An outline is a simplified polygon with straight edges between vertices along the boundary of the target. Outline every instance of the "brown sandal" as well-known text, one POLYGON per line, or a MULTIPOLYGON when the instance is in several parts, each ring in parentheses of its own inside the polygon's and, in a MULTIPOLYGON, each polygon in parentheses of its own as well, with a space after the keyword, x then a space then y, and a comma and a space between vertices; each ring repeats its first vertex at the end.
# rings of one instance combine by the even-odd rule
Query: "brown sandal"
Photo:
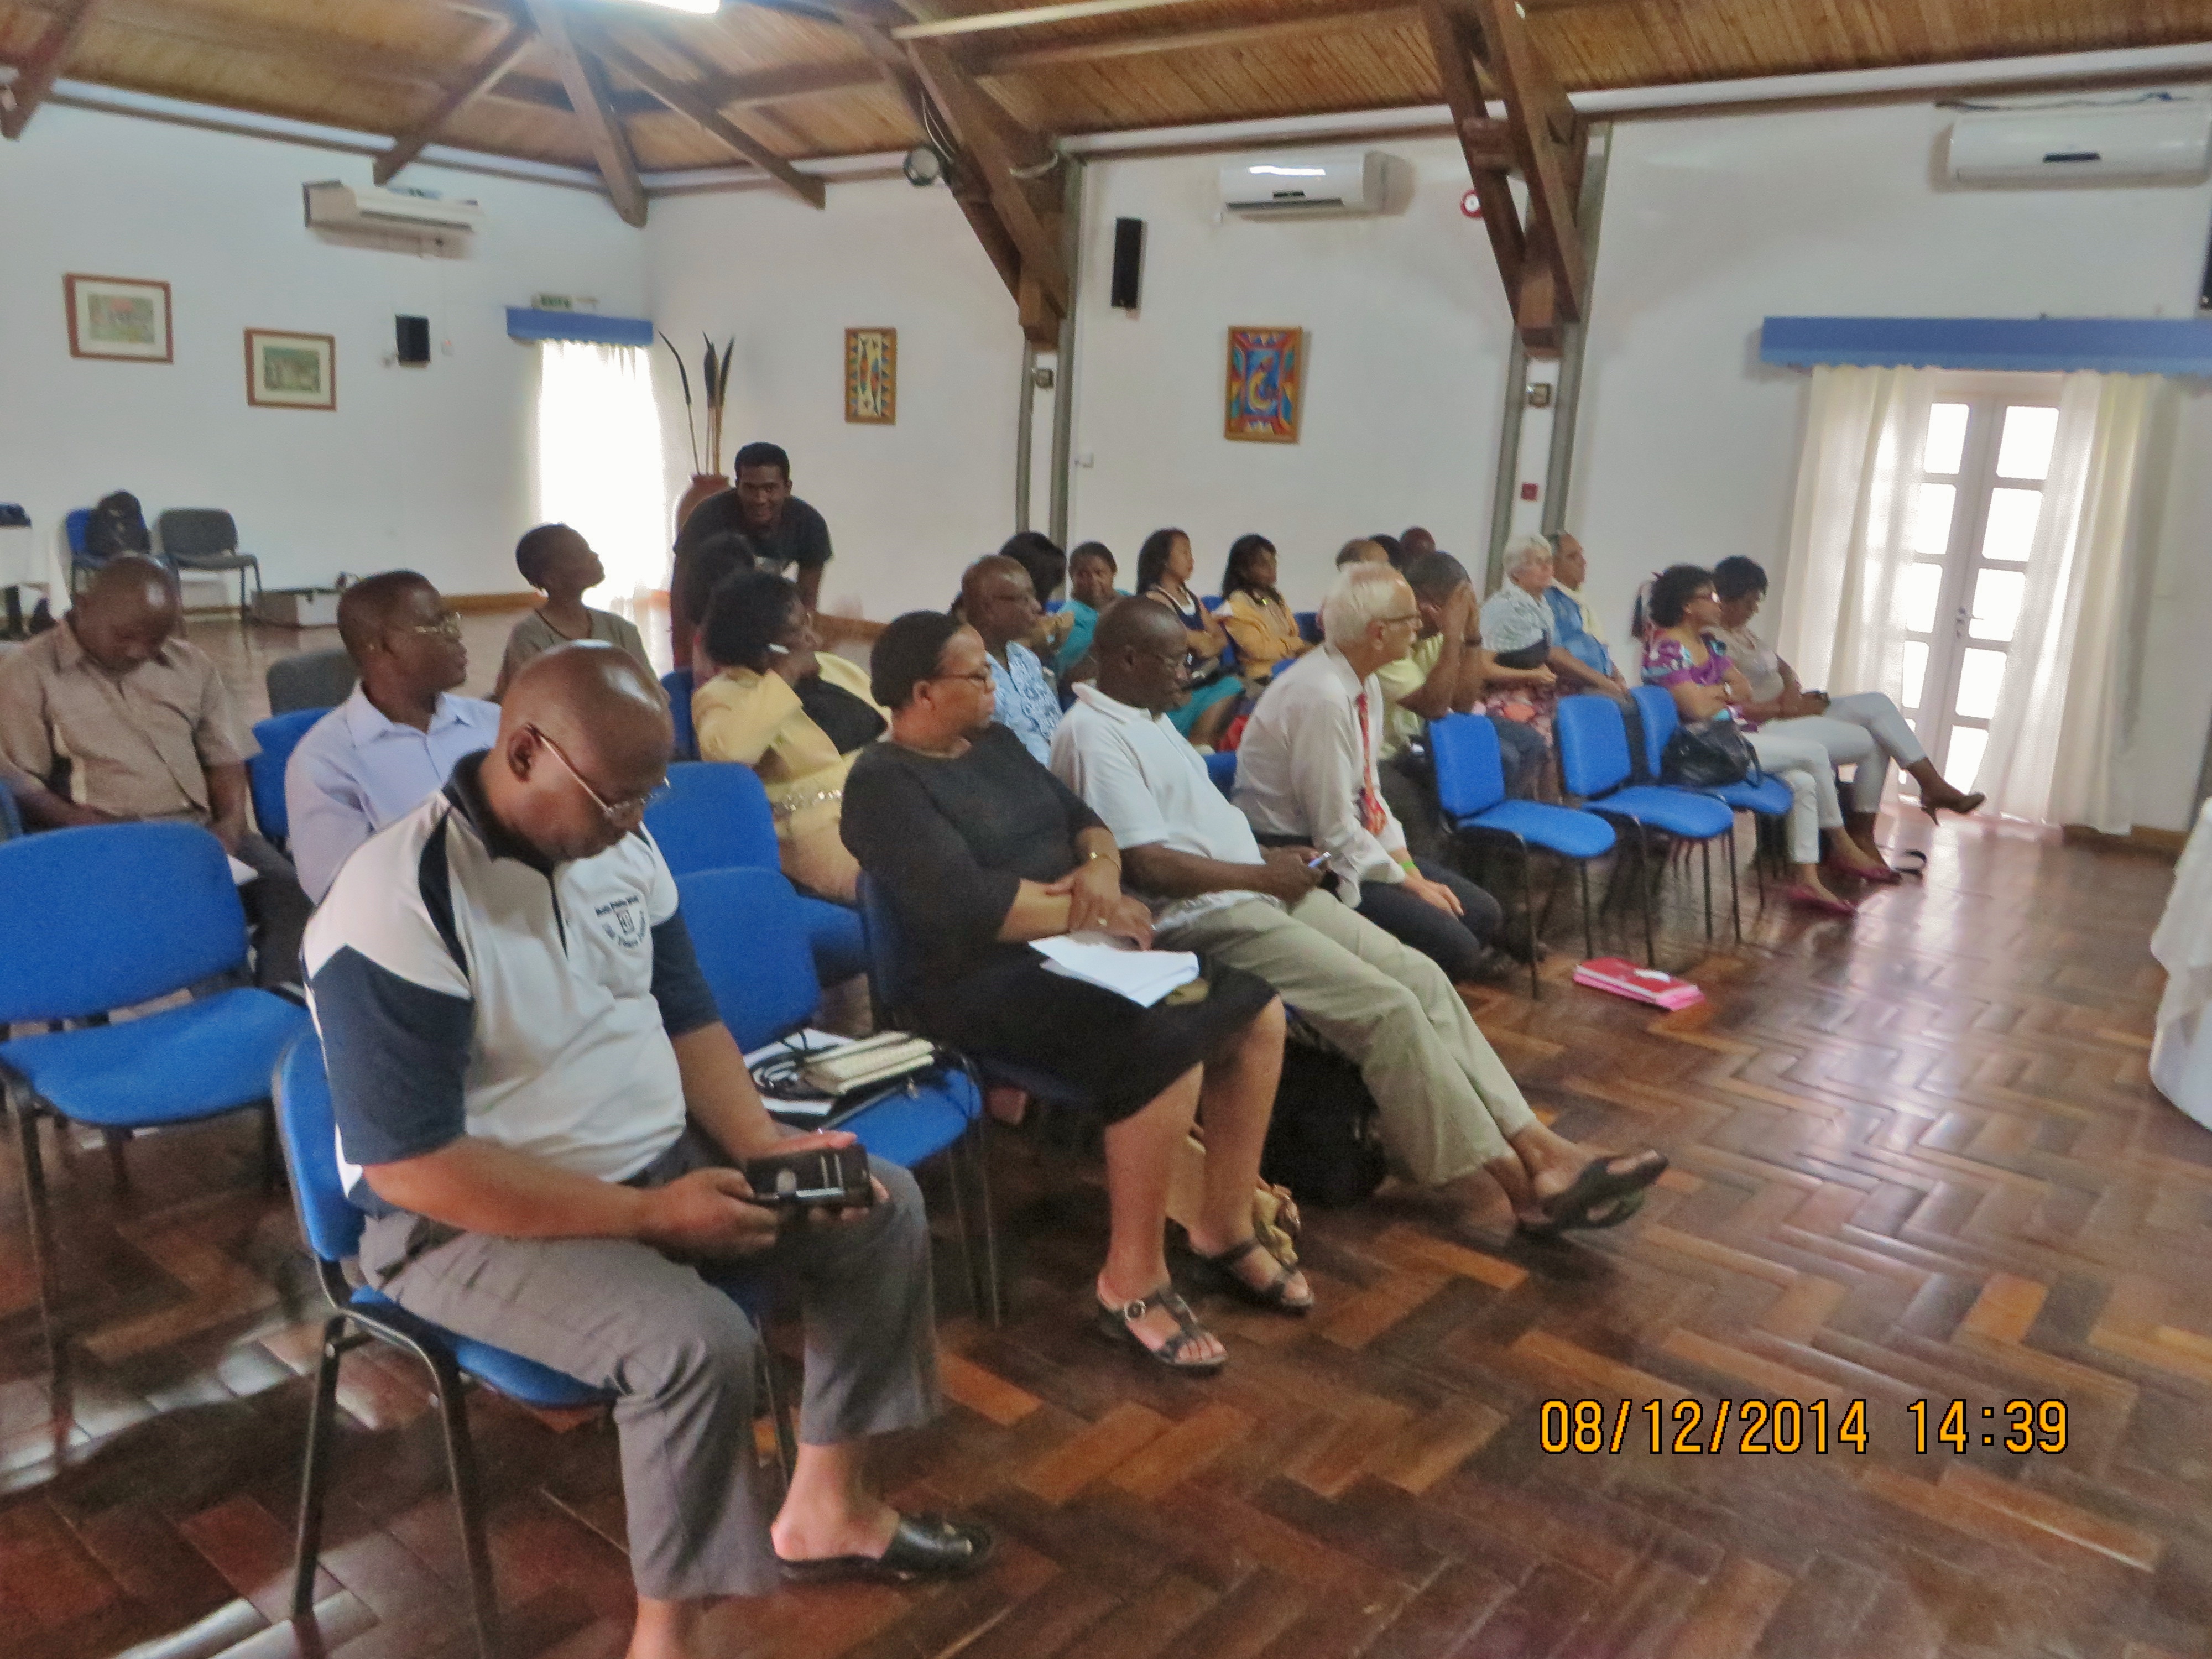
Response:
POLYGON ((1128 1343, 1146 1357, 1173 1371, 1206 1376, 1218 1372, 1226 1363, 1226 1354, 1209 1360, 1183 1360, 1182 1355, 1209 1334, 1170 1280, 1161 1285, 1143 1298, 1116 1306, 1098 1303, 1094 1328, 1107 1340, 1128 1343), (1145 1341, 1133 1328, 1153 1308, 1164 1309, 1176 1322, 1179 1332, 1156 1348, 1145 1341))

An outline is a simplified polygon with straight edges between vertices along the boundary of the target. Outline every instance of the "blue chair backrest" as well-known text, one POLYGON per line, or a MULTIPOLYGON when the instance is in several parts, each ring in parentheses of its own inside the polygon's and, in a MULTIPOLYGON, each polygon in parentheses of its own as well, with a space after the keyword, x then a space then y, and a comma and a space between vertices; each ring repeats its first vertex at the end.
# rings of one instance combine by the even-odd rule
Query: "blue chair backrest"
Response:
POLYGON ((341 1262, 357 1255, 365 1218, 346 1196, 337 1160, 333 1111, 322 1045, 317 1033, 310 1028, 289 1045, 277 1063, 272 1093, 297 1214, 311 1251, 326 1261, 341 1262))
POLYGON ((295 711, 256 722, 252 731, 260 750, 246 762, 250 789, 258 826, 264 836, 282 840, 289 836, 289 820, 284 784, 286 767, 292 753, 309 729, 330 710, 319 708, 295 711))
POLYGON ((755 867, 690 872, 678 878, 678 891, 687 929, 722 1018, 743 1049, 749 1051, 775 1042, 803 1024, 820 1001, 821 992, 797 892, 780 872, 755 867))
POLYGON ((694 871, 738 867, 779 869, 781 862, 773 817, 763 784, 750 768, 738 763, 681 763, 668 769, 669 795, 647 810, 644 821, 672 872, 679 876, 694 871))
POLYGON ((1231 797, 1237 771, 1237 758, 1234 750, 1227 752, 1212 752, 1205 757, 1209 779, 1225 797, 1231 797))
POLYGON ((1296 612, 1294 618, 1301 636, 1310 642, 1317 645, 1322 643, 1323 638, 1318 611, 1311 611, 1296 612))
POLYGON ((1569 696, 1559 701, 1554 720, 1554 732, 1565 787, 1569 794, 1586 799, 1602 795, 1626 781, 1632 770, 1623 716, 1612 697, 1598 696, 1569 696))
POLYGON ((1457 713, 1431 721, 1426 728, 1439 804, 1448 820, 1468 820, 1504 800, 1506 793, 1498 733, 1486 717, 1457 713))
POLYGON ((1656 783, 1661 777, 1662 758, 1667 742, 1679 724, 1679 714, 1672 694, 1665 686, 1639 685, 1630 693, 1640 710, 1650 776, 1656 783))
POLYGON ((92 509, 81 508, 70 511, 64 517, 65 534, 72 556, 79 559, 86 556, 86 540, 92 509))
POLYGON ((195 824, 137 822, 63 830, 0 842, 0 890, 38 905, 38 924, 12 926, 0 956, 0 1024, 83 1018, 136 1006, 240 968, 248 957, 245 916, 223 849, 212 834, 195 824))
POLYGON ((679 668, 660 677, 660 683, 668 697, 675 735, 674 761, 690 762, 699 759, 692 710, 692 698, 695 687, 694 672, 689 668, 679 668))
POLYGON ((872 999, 879 1018, 898 1016, 910 995, 914 970, 903 927, 886 891, 865 872, 859 878, 858 894, 868 954, 867 976, 872 999))

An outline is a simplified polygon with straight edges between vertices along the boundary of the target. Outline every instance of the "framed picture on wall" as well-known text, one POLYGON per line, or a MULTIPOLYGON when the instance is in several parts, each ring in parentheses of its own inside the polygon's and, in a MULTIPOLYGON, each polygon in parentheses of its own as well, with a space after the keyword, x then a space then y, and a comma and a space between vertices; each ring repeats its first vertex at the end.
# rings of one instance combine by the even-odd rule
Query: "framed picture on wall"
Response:
POLYGON ((173 362, 170 284, 163 281, 72 274, 64 276, 71 353, 78 357, 165 363, 173 362))
POLYGON ((1305 353, 1304 331, 1297 328, 1231 326, 1228 332, 1224 437, 1236 441, 1297 443, 1303 410, 1303 377, 1305 353))
POLYGON ((845 331, 845 419, 849 423, 893 424, 896 419, 896 330, 893 328, 854 328, 845 331))
POLYGON ((334 337, 248 328, 245 334, 248 400, 254 406, 329 410, 336 410, 334 337))

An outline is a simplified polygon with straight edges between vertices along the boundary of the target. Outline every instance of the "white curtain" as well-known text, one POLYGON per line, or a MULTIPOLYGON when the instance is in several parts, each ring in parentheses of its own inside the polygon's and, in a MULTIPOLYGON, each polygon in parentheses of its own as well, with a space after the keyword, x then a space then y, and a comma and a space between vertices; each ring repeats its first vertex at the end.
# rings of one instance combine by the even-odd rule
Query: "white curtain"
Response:
POLYGON ((540 522, 565 522, 583 534, 601 557, 608 580, 588 596, 589 602, 635 619, 643 596, 665 585, 669 557, 667 527, 669 511, 659 407, 654 397, 647 349, 570 341, 541 342, 541 381, 538 409, 538 514, 540 522))
POLYGON ((2157 376, 2083 373, 2068 375, 2062 393, 2051 461, 2028 563, 2027 589, 1978 781, 1994 809, 2008 816, 2053 823, 2082 823, 2123 835, 2132 826, 2131 799, 2120 764, 2125 743, 2126 679, 2140 642, 2131 641, 2130 556, 2139 471, 2157 376))
POLYGON ((1844 692, 1879 690, 1902 700, 1903 630, 1899 606, 1901 574, 1912 557, 1910 533, 1937 371, 1919 368, 1820 366, 1814 370, 1809 417, 1802 450, 1778 647, 1806 684, 1844 692))

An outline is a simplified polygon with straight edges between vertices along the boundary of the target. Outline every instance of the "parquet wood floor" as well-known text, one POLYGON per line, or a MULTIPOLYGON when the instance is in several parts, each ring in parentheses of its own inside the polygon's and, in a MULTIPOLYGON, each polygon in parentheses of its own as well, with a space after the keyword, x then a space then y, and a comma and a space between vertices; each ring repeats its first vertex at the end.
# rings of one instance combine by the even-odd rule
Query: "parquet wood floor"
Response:
MULTIPOLYGON (((811 1589, 723 1608, 717 1630, 746 1659, 2181 1659, 2212 1650, 2212 1139, 2151 1093, 2145 1066, 2160 975, 2144 951, 2171 866, 1989 827, 1893 830, 1932 854, 1927 881, 1876 895, 1856 922, 1752 916, 1747 945, 1709 952, 1686 904, 1670 911, 1662 955, 1705 986, 1707 1005, 1669 1017, 1569 987, 1563 948, 1537 1004, 1509 981, 1476 1002, 1486 1030, 1559 1128, 1593 1143, 1660 1145, 1674 1167, 1631 1224, 1568 1247, 1516 1242, 1500 1205, 1458 1217, 1413 1194, 1308 1218, 1319 1312, 1297 1324, 1206 1304, 1234 1359, 1211 1383, 1159 1376, 1087 1336, 1081 1303, 1105 1230, 1097 1166, 1020 1134, 994 1139, 1010 1302, 1003 1328, 978 1328, 942 1273, 947 1413, 885 1452, 899 1501, 982 1513, 1002 1530, 1000 1557, 978 1580, 940 1589, 811 1589), (2018 1456, 1978 1439, 2009 1399, 2066 1402, 2065 1449, 2018 1456), (1595 1401, 1603 1438, 1631 1403, 1620 1450, 1545 1452, 1546 1401, 1595 1401), (1793 1456, 1740 1449, 1745 1402, 1801 1401, 1808 1448, 1793 1456), (1966 1402, 1968 1447, 1915 1452, 1909 1401, 1966 1402), (1644 1402, 1698 1407, 1698 1449, 1650 1453, 1644 1402), (1863 1399, 1867 1449, 1810 1449, 1814 1401, 1833 1425, 1863 1399), (1723 1401, 1733 1413, 1719 1453, 1707 1449, 1723 1401)), ((64 1299, 75 1334, 60 1415, 40 1342, 13 1160, 0 1168, 0 1659, 313 1652, 281 1618, 316 1306, 284 1199, 262 1191, 254 1125, 241 1120, 142 1139, 121 1195, 95 1143, 54 1161, 64 1299)), ((428 1659, 470 1650, 434 1423, 407 1366, 370 1352, 349 1358, 319 1620, 324 1650, 349 1659, 428 1659)), ((471 1406, 488 1469, 495 1546, 516 1658, 606 1659, 621 1652, 629 1604, 611 1435, 603 1424, 555 1425, 483 1395, 471 1406)))

